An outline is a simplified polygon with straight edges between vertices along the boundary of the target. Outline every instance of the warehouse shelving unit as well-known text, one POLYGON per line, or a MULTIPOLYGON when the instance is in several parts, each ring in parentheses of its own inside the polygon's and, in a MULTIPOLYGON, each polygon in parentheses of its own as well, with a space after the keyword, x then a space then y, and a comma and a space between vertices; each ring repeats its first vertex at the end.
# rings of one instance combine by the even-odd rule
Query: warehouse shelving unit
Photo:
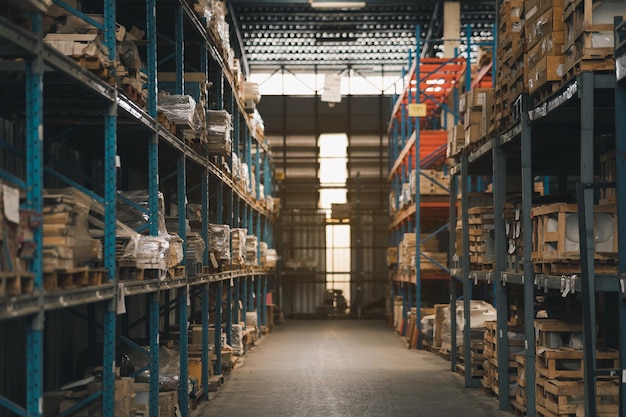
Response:
MULTIPOLYGON (((411 306, 416 305, 416 326, 419 331, 422 280, 450 280, 450 275, 447 267, 421 251, 420 245, 448 228, 449 188, 422 170, 444 164, 447 137, 446 118, 439 119, 442 114, 455 114, 455 110, 446 105, 448 97, 455 98, 457 84, 466 71, 466 59, 460 57, 448 58, 421 58, 419 43, 415 52, 409 54, 409 70, 402 76, 405 81, 403 90, 399 96, 395 97, 388 129, 389 139, 389 181, 391 190, 395 197, 390 203, 396 210, 391 219, 389 227, 390 236, 389 247, 398 247, 405 233, 416 233, 415 274, 401 274, 399 270, 392 270, 392 301, 395 294, 402 295, 402 314, 405 321, 403 333, 407 331, 406 322, 411 306), (409 179, 413 170, 417 170, 415 184, 416 191, 411 193, 412 202, 400 209, 399 201, 403 186, 409 179), (440 195, 420 195, 420 181, 422 176, 445 192, 440 195), (421 260, 422 256, 441 271, 426 273, 421 272, 421 260), (430 235, 421 241, 421 229, 428 226, 430 235)), ((417 331, 416 346, 421 347, 421 332, 417 331)), ((419 25, 416 30, 419 39, 420 29, 419 25)))
MULTIPOLYGON (((493 136, 487 143, 476 150, 460 155, 454 175, 462 179, 469 175, 494 175, 493 202, 495 217, 495 266, 493 271, 472 271, 467 261, 452 270, 453 275, 464 281, 464 298, 471 298, 472 283, 487 282, 496 286, 495 296, 498 318, 498 356, 500 389, 499 401, 501 409, 509 409, 508 386, 508 351, 507 322, 509 301, 507 286, 521 287, 523 291, 526 363, 534 364, 536 355, 534 322, 535 316, 535 295, 553 292, 571 300, 571 294, 580 293, 583 308, 585 415, 596 415, 596 378, 603 375, 621 375, 621 369, 600 369, 596 368, 595 301, 596 293, 604 293, 615 301, 619 319, 609 316, 599 325, 615 330, 618 334, 612 342, 623 359, 625 346, 620 325, 624 316, 623 291, 620 275, 595 273, 593 246, 593 191, 601 187, 612 187, 616 184, 594 184, 594 153, 602 146, 616 146, 616 154, 623 145, 618 114, 623 97, 620 85, 615 83, 615 76, 607 73, 582 72, 563 83, 560 89, 536 106, 523 94, 517 104, 515 121, 504 133, 493 136), (531 216, 535 176, 568 175, 579 177, 578 194, 579 213, 584 213, 579 221, 581 249, 581 273, 553 274, 535 273, 529 254, 533 251, 532 235, 533 231, 531 216), (521 174, 522 186, 522 206, 521 210, 524 260, 522 272, 512 272, 507 267, 507 237, 503 215, 507 196, 506 178, 521 174), (603 135, 611 135, 615 126, 615 144, 609 140, 602 142, 603 135), (579 138, 578 147, 572 146, 571 138, 579 138)), ((535 370, 533 365, 525 367, 527 415, 536 415, 535 370)), ((467 217, 467 190, 462 187, 462 216, 467 217)), ((618 194, 623 193, 622 172, 616 173, 618 194)), ((617 213, 618 225, 623 218, 623 209, 618 206, 617 213)), ((465 328, 466 346, 469 338, 469 327, 465 328)), ((624 407, 620 405, 620 415, 626 415, 624 407)), ((465 251, 460 258, 468 257, 465 251)))
MULTIPOLYGON (((118 189, 142 183, 148 191, 147 226, 151 236, 158 236, 159 191, 167 188, 178 211, 178 235, 186 239, 186 203, 197 203, 202 206, 201 236, 207 244, 209 221, 247 229, 272 246, 274 213, 261 203, 260 183, 264 185, 266 195, 271 195, 273 181, 268 147, 263 137, 252 128, 235 79, 212 33, 184 0, 159 1, 151 0, 124 3, 111 0, 81 2, 87 11, 103 15, 103 23, 59 0, 53 3, 101 30, 111 60, 116 58, 116 18, 124 18, 145 30, 147 101, 145 110, 117 88, 43 42, 42 16, 33 12, 27 20, 30 32, 6 17, 0 17, 0 36, 7 46, 2 53, 3 117, 24 128, 24 135, 4 141, 3 150, 24 161, 24 169, 0 169, 0 178, 27 193, 22 209, 29 209, 35 250, 29 262, 34 290, 0 298, 0 319, 8 332, 27 322, 26 340, 16 342, 26 346, 24 384, 8 394, 0 392, 0 405, 19 416, 42 416, 45 362, 45 316, 53 311, 85 318, 89 326, 89 348, 95 356, 96 343, 101 344, 102 390, 87 397, 61 414, 67 416, 95 401, 102 401, 102 416, 111 417, 114 413, 114 385, 117 348, 123 344, 149 356, 149 365, 135 371, 134 375, 150 370, 150 417, 159 416, 159 335, 168 333, 172 311, 178 318, 181 381, 187 381, 187 327, 192 315, 201 315, 202 333, 202 380, 204 399, 208 399, 209 367, 209 309, 215 309, 215 323, 225 323, 228 343, 232 336, 232 319, 240 316, 239 303, 242 299, 244 314, 257 308, 260 326, 266 325, 265 302, 270 272, 262 269, 237 269, 211 274, 208 247, 204 249, 202 266, 198 271, 188 267, 186 274, 165 279, 118 280, 116 261, 116 204, 121 198, 118 189), (97 285, 51 291, 45 288, 42 264, 42 221, 44 185, 48 182, 78 188, 104 207, 103 254, 104 280, 97 285), (198 152, 157 122, 158 73, 164 69, 176 73, 175 93, 185 94, 185 70, 194 69, 213 82, 206 110, 227 108, 233 116, 233 148, 226 165, 232 169, 232 154, 237 154, 254 168, 256 187, 252 194, 241 188, 207 152, 198 152), (46 151, 47 145, 67 139, 81 157, 93 158, 86 168, 65 166, 46 151), (131 337, 143 324, 144 348, 131 337), (144 305, 143 312, 131 311, 133 305, 144 305), (119 158, 124 161, 119 179, 119 158), (224 288, 228 298, 221 302, 224 288)), ((186 384, 179 384, 180 414, 187 416, 189 397, 186 384)), ((216 325, 215 350, 217 357, 215 373, 220 375, 221 326, 216 325)), ((23 379, 6 366, 3 373, 17 382, 23 379)))

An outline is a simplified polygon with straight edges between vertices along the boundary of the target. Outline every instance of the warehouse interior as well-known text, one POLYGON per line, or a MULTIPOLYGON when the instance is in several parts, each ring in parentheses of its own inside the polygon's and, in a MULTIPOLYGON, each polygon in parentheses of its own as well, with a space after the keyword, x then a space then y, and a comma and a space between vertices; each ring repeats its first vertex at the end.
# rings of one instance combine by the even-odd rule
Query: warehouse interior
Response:
POLYGON ((615 416, 626 417, 626 245, 626 205, 626 128, 622 114, 626 108, 626 4, 620 0, 0 0, 0 242, 0 416, 179 417, 206 415, 320 415, 615 416))

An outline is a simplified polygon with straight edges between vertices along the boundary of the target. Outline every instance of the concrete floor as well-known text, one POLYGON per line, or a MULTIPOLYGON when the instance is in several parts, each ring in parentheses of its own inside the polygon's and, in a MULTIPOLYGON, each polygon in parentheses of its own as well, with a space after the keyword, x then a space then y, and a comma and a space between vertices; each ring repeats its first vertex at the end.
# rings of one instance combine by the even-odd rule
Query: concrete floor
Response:
POLYGON ((258 417, 352 417, 360 416, 481 417, 510 416, 514 414, 498 411, 495 398, 486 397, 477 389, 464 389, 461 376, 450 372, 448 362, 432 353, 407 349, 403 340, 381 321, 289 321, 276 327, 261 343, 246 355, 244 365, 232 372, 214 400, 202 404, 193 415, 197 416, 258 417))

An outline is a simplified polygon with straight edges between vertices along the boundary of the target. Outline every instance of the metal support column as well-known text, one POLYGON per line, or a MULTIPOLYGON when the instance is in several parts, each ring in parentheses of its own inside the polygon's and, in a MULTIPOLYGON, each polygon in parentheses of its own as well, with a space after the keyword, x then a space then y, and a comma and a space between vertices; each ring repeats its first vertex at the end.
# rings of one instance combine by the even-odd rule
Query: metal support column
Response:
MULTIPOLYGON (((454 259, 457 254, 456 251, 456 233, 457 215, 456 204, 458 185, 458 175, 450 175, 449 196, 450 199, 449 204, 449 265, 454 266, 454 259)), ((450 305, 453 313, 450 317, 451 321, 451 329, 456 329, 456 320, 457 278, 451 275, 450 280, 450 305)), ((451 332, 451 338, 450 361, 450 369, 452 372, 456 372, 457 355, 457 347, 456 332, 451 332)))
POLYGON ((583 362, 585 416, 597 416, 596 392, 596 362, 595 355, 596 349, 595 326, 596 317, 595 300, 594 247, 593 215, 594 189, 584 187, 584 183, 593 183, 594 141, 594 74, 590 72, 583 72, 578 76, 579 90, 579 95, 581 99, 581 107, 580 178, 581 184, 578 195, 579 203, 579 225, 581 270, 583 278, 582 283, 583 334, 584 340, 584 358, 583 362))
MULTIPOLYGON (((421 313, 421 213, 421 197, 419 184, 421 180, 420 175, 420 151, 421 147, 420 138, 420 119, 416 117, 415 124, 415 142, 414 146, 415 150, 415 155, 414 168, 416 171, 416 192, 414 197, 415 205, 415 238, 416 242, 415 265, 416 276, 415 291, 416 313, 416 320, 417 348, 421 348, 422 338, 420 329, 421 313)), ((417 86, 420 85, 420 49, 421 29, 421 25, 416 25, 416 34, 417 38, 415 56, 415 75, 417 86)), ((417 87, 414 102, 420 103, 420 88, 417 87)))
POLYGON ((528 113, 527 104, 523 102, 523 110, 521 116, 521 157, 522 191, 522 209, 521 213, 523 232, 523 251, 524 255, 523 270, 524 314, 526 359, 525 357, 526 389, 527 416, 536 415, 536 397, 535 393, 536 371, 534 366, 536 358, 534 322, 534 281, 533 266, 530 255, 532 251, 532 220, 531 216, 534 181, 532 173, 531 138, 531 127, 528 113))
POLYGON ((509 389, 509 366, 508 319, 508 304, 507 288, 497 279, 506 268, 507 241, 504 216, 506 197, 506 180, 507 176, 506 155, 503 149, 498 147, 494 140, 493 147, 493 192, 495 239, 495 260, 494 277, 497 317, 497 343, 498 383, 499 387, 498 396, 500 410, 508 410, 510 406, 509 389))
POLYGON ((239 277, 235 279, 234 297, 233 300, 233 311, 232 315, 234 324, 239 324, 242 320, 240 313, 240 308, 239 308, 241 296, 241 280, 245 280, 245 277, 239 277))
MULTIPOLYGON (((468 156, 464 153, 461 157, 461 185, 462 241, 463 253, 462 257, 463 297, 464 319, 463 339, 464 343, 463 347, 465 360, 471 357, 471 340, 470 313, 472 294, 472 283, 470 279, 469 238, 469 218, 468 211, 469 207, 468 184, 468 156)), ((466 389, 467 388, 473 387, 473 380, 471 374, 471 366, 465 366, 464 375, 466 389)), ((456 316, 456 303, 454 301, 452 311, 449 313, 456 316)), ((456 336, 456 328, 452 328, 451 334, 456 336)))
MULTIPOLYGON (((117 142, 117 102, 108 104, 104 119, 104 230, 104 266, 107 272, 109 282, 115 282, 116 260, 116 207, 117 185, 116 164, 117 142)), ((103 355, 102 413, 103 417, 114 417, 115 348, 116 344, 116 298, 105 303, 105 309, 103 315, 103 355)), ((108 50, 110 59, 116 61, 116 2, 112 0, 105 0, 104 9, 104 44, 108 50)))
POLYGON ((187 217, 186 209, 187 199, 186 192, 187 188, 186 173, 186 157, 185 152, 179 155, 177 163, 177 196, 178 214, 178 235, 183 241, 183 265, 185 264, 187 251, 186 237, 187 223, 186 221, 187 217))
POLYGON ((233 314, 233 292, 234 286, 233 277, 227 282, 226 295, 226 306, 225 310, 226 318, 225 328, 227 345, 228 344, 232 346, 232 336, 233 314))
MULTIPOLYGON (((621 80, 616 83, 615 92, 615 139, 616 173, 617 183, 616 185, 618 226, 618 273, 621 291, 618 295, 619 315, 619 351, 620 368, 623 374, 626 369, 626 327, 626 249, 626 204, 626 117, 617 116, 626 114, 626 87, 625 80, 621 80)), ((626 379, 622 377, 619 386, 619 417, 626 417, 626 379)), ((616 32, 615 37, 616 45, 619 37, 616 32)), ((621 56, 616 51, 616 57, 621 56)), ((620 22, 616 22, 617 28, 620 22)))
POLYGON ((215 326, 214 351, 216 356, 215 369, 215 375, 221 375, 222 371, 221 364, 221 347, 222 349, 221 341, 222 305, 223 307, 222 296, 222 291, 223 281, 216 282, 216 294, 215 317, 215 326))
POLYGON ((209 343, 210 345, 209 336, 209 291, 210 285, 207 283, 202 285, 202 346, 201 350, 202 358, 202 385, 204 389, 204 400, 209 400, 209 389, 208 391, 210 371, 209 368, 210 364, 209 351, 209 343))
POLYGON ((248 280, 251 278, 247 276, 242 278, 241 299, 242 308, 241 311, 242 316, 241 320, 243 323, 243 328, 246 329, 247 325, 246 320, 248 308, 248 280))
MULTIPOLYGON (((157 116, 157 43, 156 20, 156 0, 146 0, 146 30, 147 52, 147 90, 148 100, 147 110, 149 115, 156 120, 157 116)), ((150 235, 154 236, 158 235, 158 191, 159 182, 158 159, 158 132, 151 135, 148 147, 148 185, 149 215, 150 235)))
MULTIPOLYGON (((27 198, 27 207, 37 213, 42 213, 43 207, 43 136, 43 75, 44 71, 43 62, 43 43, 41 34, 42 26, 42 18, 40 14, 32 14, 32 32, 38 36, 37 54, 26 62, 25 82, 26 86, 26 146, 27 168, 26 172, 27 198)), ((33 316, 27 331, 26 342, 26 415, 37 417, 42 415, 41 405, 43 400, 43 342, 44 314, 42 310, 33 316)), ((42 259, 43 225, 39 224, 34 231, 34 241, 36 245, 31 271, 34 275, 34 284, 37 289, 43 289, 42 259)))
POLYGON ((188 315, 189 289, 186 285, 178 289, 179 324, 180 335, 179 336, 180 375, 179 384, 179 410, 182 417, 186 417, 188 414, 188 402, 189 398, 188 381, 188 315))
POLYGON ((267 326, 268 321, 267 320, 267 299, 268 281, 268 277, 269 276, 266 275, 262 276, 263 284, 263 288, 261 301, 262 309, 262 324, 263 326, 267 326))
POLYGON ((149 417, 159 417, 159 291, 148 294, 149 318, 149 335, 150 357, 149 370, 150 372, 149 417))
POLYGON ((262 281, 261 276, 257 276, 256 279, 256 298, 257 320, 257 332, 259 335, 259 337, 262 337, 262 333, 260 330, 262 322, 261 311, 262 304, 261 303, 261 291, 262 281))

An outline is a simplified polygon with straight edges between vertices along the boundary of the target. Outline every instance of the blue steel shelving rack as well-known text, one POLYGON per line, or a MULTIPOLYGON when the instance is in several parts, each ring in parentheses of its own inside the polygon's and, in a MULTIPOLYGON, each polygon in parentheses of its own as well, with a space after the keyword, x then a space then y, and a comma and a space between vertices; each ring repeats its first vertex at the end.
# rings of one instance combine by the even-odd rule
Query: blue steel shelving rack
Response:
MULTIPOLYGON (((117 183, 116 161, 118 136, 118 113, 149 131, 148 150, 148 174, 150 234, 157 235, 159 171, 159 151, 173 153, 177 159, 176 179, 179 190, 188 190, 187 175, 189 165, 198 166, 204 173, 200 181, 202 212, 202 237, 208 242, 210 192, 209 177, 216 179, 219 206, 225 185, 231 198, 241 203, 246 214, 242 225, 256 232, 259 239, 272 245, 273 215, 257 202, 262 170, 266 196, 271 194, 272 179, 268 146, 251 132, 246 120, 242 103, 237 99, 233 79, 225 69, 224 61, 200 21, 183 0, 171 0, 175 8, 176 93, 184 93, 185 43, 183 35, 190 26, 205 43, 200 52, 200 68, 207 75, 216 70, 220 73, 221 85, 219 93, 221 102, 225 83, 229 86, 235 123, 235 152, 240 153, 239 141, 243 140, 248 163, 255 166, 257 186, 253 197, 238 190, 233 182, 205 155, 200 155, 162 128, 156 121, 157 71, 157 20, 156 0, 146 0, 145 24, 147 45, 147 75, 148 103, 146 113, 114 88, 60 54, 42 41, 41 14, 30 14, 32 31, 27 32, 4 17, 0 17, 0 37, 20 52, 20 56, 25 58, 24 82, 26 87, 26 180, 22 179, 0 168, 0 177, 27 190, 26 208, 38 213, 42 213, 44 176, 43 149, 45 83, 43 77, 44 66, 60 74, 103 103, 102 125, 104 130, 104 198, 82 189, 104 205, 104 265, 108 272, 104 284, 95 287, 49 292, 43 289, 42 254, 42 225, 35 230, 36 251, 33 258, 34 292, 30 295, 0 299, 0 321, 26 316, 30 322, 26 339, 27 379, 24 408, 0 392, 0 406, 20 416, 40 416, 43 393, 43 345, 44 315, 47 310, 99 303, 105 304, 102 316, 103 368, 103 390, 90 396, 62 414, 68 415, 98 398, 102 398, 102 412, 105 417, 113 417, 114 395, 114 371, 116 343, 120 341, 149 354, 151 375, 158 375, 159 322, 162 312, 161 295, 173 290, 177 290, 177 309, 180 329, 186 328, 188 321, 188 299, 192 288, 200 287, 202 323, 202 380, 207 400, 209 368, 208 338, 210 298, 209 287, 212 283, 220 293, 223 281, 236 282, 233 304, 241 298, 246 310, 253 311, 254 278, 257 283, 256 300, 265 300, 267 289, 267 272, 260 270, 208 274, 203 270, 200 275, 163 281, 125 281, 119 287, 116 276, 115 246, 117 183), (137 297, 143 294, 147 297, 148 313, 145 320, 149 331, 149 353, 122 336, 116 328, 117 315, 116 310, 118 297, 137 297), (253 160, 250 150, 254 139, 256 150, 253 160)), ((102 0, 104 23, 100 24, 59 0, 54 0, 55 4, 80 17, 102 30, 111 60, 115 57, 116 0, 102 0)), ((187 332, 180 332, 181 379, 187 379, 187 332)), ((150 395, 150 417, 158 416, 158 378, 151 378, 150 395)), ((180 409, 183 416, 187 416, 187 401, 186 388, 180 387, 180 409)), ((178 193, 179 218, 185 215, 185 193, 178 193)), ((216 306, 217 323, 221 323, 222 306, 219 302, 216 306)), ((80 186, 76 182, 57 174, 66 184, 80 186)), ((185 239, 184 223, 179 221, 179 235, 185 239)), ((266 323, 265 312, 259 312, 261 326, 266 323)), ((208 250, 204 250, 204 265, 209 265, 208 250)), ((231 218, 230 226, 239 226, 237 219, 231 218)), ((231 318, 233 309, 227 308, 226 313, 231 318)), ((220 331, 215 331, 218 348, 220 331)), ((257 309, 266 308, 263 301, 257 309)), ((55 172, 45 166, 46 173, 55 172)), ((169 314, 169 306, 165 306, 165 314, 169 314)))
MULTIPOLYGON (((508 352, 508 338, 503 336, 499 329, 507 329, 508 297, 506 291, 506 285, 522 286, 524 306, 534 306, 535 291, 557 291, 566 296, 565 291, 580 292, 583 306, 585 415, 597 415, 596 378, 603 375, 620 375, 619 391, 620 395, 619 416, 626 416, 626 393, 623 376, 626 368, 626 334, 623 330, 626 322, 626 307, 623 275, 626 271, 625 247, 626 222, 620 220, 626 218, 625 208, 618 202, 626 199, 626 188, 622 181, 626 176, 626 129, 624 118, 619 116, 626 108, 626 89, 624 85, 626 62, 626 25, 619 17, 615 23, 615 52, 617 75, 583 72, 571 79, 539 106, 533 106, 527 96, 522 95, 518 100, 519 117, 507 131, 495 136, 479 149, 461 157, 455 170, 455 176, 466 177, 469 171, 483 169, 486 164, 493 166, 493 171, 507 175, 494 175, 493 199, 495 212, 496 266, 494 272, 472 271, 463 263, 453 270, 453 274, 464 280, 464 296, 471 294, 471 282, 485 281, 494 282, 498 317, 498 362, 505 365, 498 368, 507 371, 508 358, 499 352, 508 352), (503 212, 507 189, 503 180, 512 171, 507 165, 507 157, 521 160, 523 249, 526 255, 532 252, 532 232, 531 213, 534 178, 533 141, 571 118, 574 111, 580 119, 580 156, 578 194, 581 247, 581 276, 556 276, 534 273, 530 257, 524 256, 524 273, 506 271, 505 262, 506 248, 504 220, 496 214, 503 212), (596 274, 593 267, 592 229, 593 191, 601 187, 616 187, 618 230, 618 275, 596 274), (615 122, 616 184, 594 183, 593 159, 595 138, 598 129, 608 118, 598 121, 595 115, 594 101, 608 92, 615 92, 615 105, 611 115, 615 122), (606 326, 613 320, 618 320, 615 328, 619 329, 616 337, 620 361, 618 369, 597 369, 595 358, 595 297, 600 292, 617 298, 617 317, 607 317, 606 326)), ((527 363, 535 363, 534 308, 524 308, 526 350, 525 354, 527 363)), ((528 415, 536 415, 535 385, 536 373, 532 365, 526 368, 526 398, 528 415)), ((504 410, 509 408, 508 387, 500 385, 499 407, 504 410)), ((500 370, 500 382, 508 381, 508 377, 500 370)), ((468 214, 463 208, 463 218, 468 214)))
MULTIPOLYGON (((411 80, 404 87, 407 102, 403 103, 404 96, 393 96, 394 105, 388 130, 389 136, 389 156, 390 188, 395 194, 395 199, 392 203, 397 208, 402 185, 410 176, 413 164, 419 173, 416 183, 416 194, 412 195, 414 200, 409 211, 395 215, 391 223, 389 241, 390 247, 398 247, 404 233, 412 232, 416 234, 415 274, 416 272, 414 292, 411 288, 410 283, 392 282, 391 289, 391 300, 397 294, 402 297, 402 315, 405 322, 402 331, 403 336, 407 330, 406 321, 410 309, 415 305, 417 317, 417 347, 421 346, 421 334, 419 330, 421 315, 421 297, 422 276, 420 264, 423 256, 449 275, 449 269, 444 265, 440 265, 420 251, 420 245, 440 232, 449 228, 446 224, 421 241, 421 197, 419 189, 419 177, 423 176, 446 191, 455 189, 447 188, 429 176, 420 172, 420 168, 441 156, 442 149, 438 149, 424 158, 420 158, 421 119, 417 117, 409 117, 408 105, 419 104, 422 100, 433 102, 446 114, 454 115, 455 120, 459 118, 456 108, 450 108, 437 97, 419 89, 422 81, 431 77, 442 77, 444 72, 455 72, 446 66, 458 65, 462 60, 456 55, 451 59, 442 59, 434 65, 431 61, 424 62, 436 67, 434 71, 421 74, 421 27, 416 25, 416 50, 409 52, 408 71, 403 68, 402 78, 411 80), (402 165, 400 174, 395 173, 400 162, 402 165), (411 87, 413 80, 417 88, 414 93, 411 87), (394 116, 399 111, 400 120, 394 116), (406 163, 401 163, 405 159, 406 163)), ((455 87, 446 93, 451 94, 456 98, 458 89, 455 87)), ((469 66, 465 67, 464 73, 469 74, 469 66)), ((452 287, 456 278, 451 279, 452 287)), ((446 207, 452 212, 452 208, 446 207)))

